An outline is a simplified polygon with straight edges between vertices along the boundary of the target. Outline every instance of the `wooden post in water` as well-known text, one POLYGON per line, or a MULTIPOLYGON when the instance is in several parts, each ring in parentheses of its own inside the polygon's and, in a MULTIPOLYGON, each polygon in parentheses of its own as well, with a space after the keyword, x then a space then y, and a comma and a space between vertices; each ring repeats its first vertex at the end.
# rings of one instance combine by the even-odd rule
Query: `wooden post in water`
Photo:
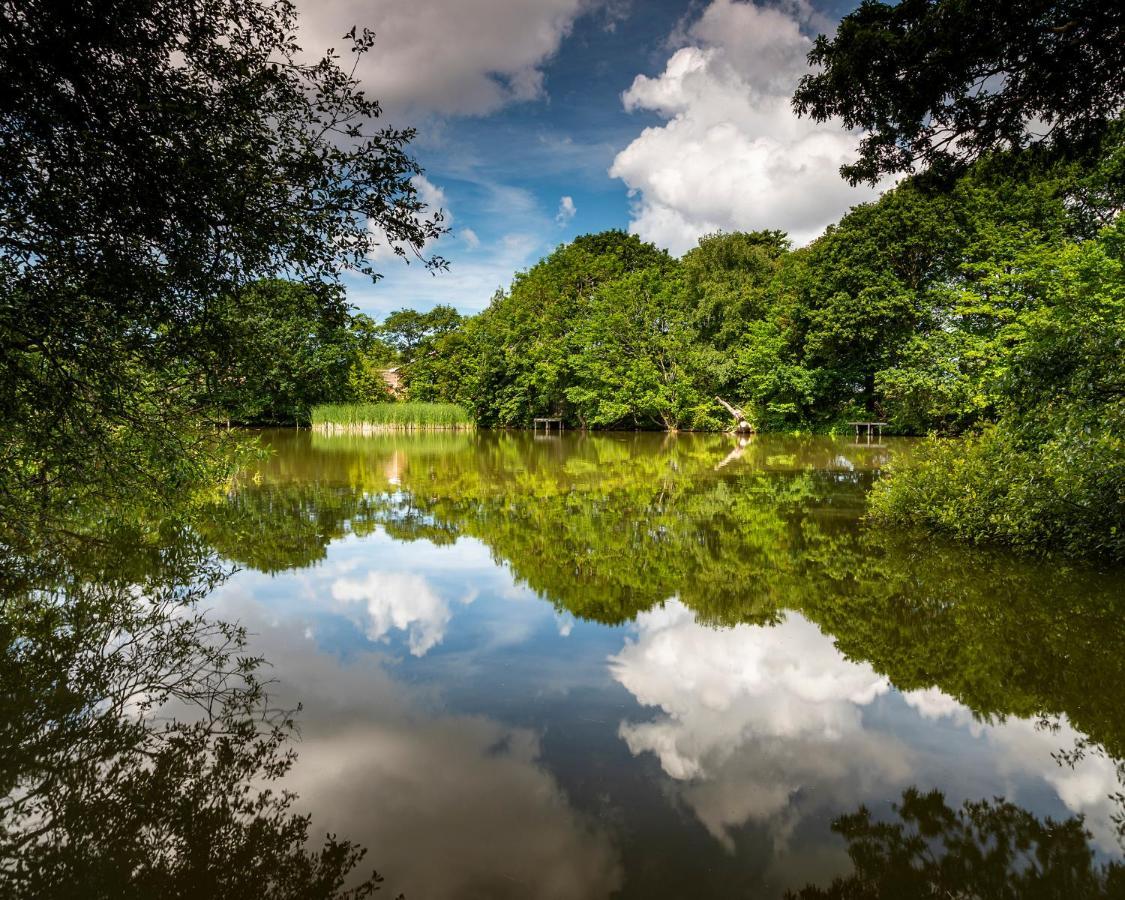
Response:
POLYGON ((877 427, 877 441, 881 444, 882 434, 882 428, 888 423, 882 422, 849 422, 848 424, 855 428, 855 435, 856 443, 859 443, 861 427, 866 430, 866 434, 867 442, 870 443, 875 430, 877 427))
POLYGON ((552 426, 557 426, 559 433, 565 428, 561 417, 535 417, 533 420, 533 433, 536 433, 541 422, 543 426, 545 434, 550 434, 552 426))

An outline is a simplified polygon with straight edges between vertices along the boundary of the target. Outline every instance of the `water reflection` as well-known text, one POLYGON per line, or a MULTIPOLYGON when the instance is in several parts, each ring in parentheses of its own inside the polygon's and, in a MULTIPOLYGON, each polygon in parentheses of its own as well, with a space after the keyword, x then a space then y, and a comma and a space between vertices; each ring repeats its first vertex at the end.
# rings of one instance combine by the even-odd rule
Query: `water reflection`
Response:
MULTIPOLYGON (((299 509, 296 566, 317 555, 320 565, 294 574, 309 583, 321 635, 308 651, 346 659, 379 652, 383 674, 411 690, 423 743, 433 721, 487 723, 500 734, 516 728, 525 738, 495 738, 503 748, 520 747, 572 824, 564 858, 580 846, 604 878, 570 887, 590 894, 618 887, 620 896, 779 894, 811 879, 827 884, 850 868, 845 846, 827 827, 835 816, 863 804, 888 817, 893 799, 914 783, 942 789, 953 803, 1000 794, 1044 816, 1084 815, 1097 854, 1119 854, 1114 816, 1124 711, 1116 685, 1121 675, 1120 577, 865 531, 858 523, 865 491, 893 449, 822 439, 762 438, 737 444, 723 437, 600 436, 533 442, 517 435, 354 438, 283 435, 261 481, 231 498, 241 524, 233 541, 217 515, 213 539, 234 559, 254 560, 253 529, 275 529, 270 509, 299 509), (344 596, 372 611, 344 632, 323 622, 344 596), (1071 768, 1058 755, 1074 747, 1083 751, 1071 768)), ((464 892, 480 875, 472 860, 493 858, 463 836, 434 891, 464 892)), ((423 879, 427 867, 360 810, 347 822, 395 851, 392 869, 423 879)), ((399 812, 419 824, 411 845, 448 842, 439 820, 462 821, 433 799, 438 814, 399 812)), ((307 782, 306 798, 317 808, 346 807, 337 781, 307 782)), ((496 808, 557 822, 495 786, 496 808)), ((352 767, 375 766, 363 747, 385 747, 374 737, 347 744, 352 767)), ((466 773, 485 740, 468 729, 466 773)), ((547 895, 544 881, 523 879, 525 896, 547 895)), ((267 606, 276 610, 290 591, 275 584, 267 606)), ((456 799, 460 792, 435 779, 437 794, 456 799)), ((346 778, 351 796, 364 797, 358 776, 346 778)), ((496 821, 497 846, 516 839, 496 821)), ((383 728, 385 713, 353 715, 383 728)), ((330 728, 317 744, 344 745, 330 728)))
POLYGON ((682 796, 711 833, 731 850, 735 847, 731 831, 748 821, 777 821, 781 833, 794 827, 792 798, 802 791, 847 807, 887 786, 907 782, 912 770, 903 744, 864 726, 861 710, 891 688, 869 665, 848 663, 810 621, 791 614, 775 627, 740 626, 719 631, 702 626, 677 600, 638 618, 638 637, 610 659, 611 673, 645 706, 662 710, 656 720, 623 722, 619 732, 633 754, 654 753, 666 774, 683 784, 682 796))
MULTIPOLYGON (((891 895, 920 821, 945 823, 947 858, 973 853, 960 822, 964 802, 1003 797, 981 809, 1029 838, 1067 860, 1078 897, 1107 889, 1095 868, 1119 857, 1125 718, 1121 575, 871 532, 859 523, 865 491, 899 444, 854 447, 848 440, 761 437, 737 444, 725 436, 575 435, 544 441, 504 434, 336 437, 281 432, 266 435, 275 455, 160 552, 118 570, 114 588, 132 598, 160 596, 146 568, 177 557, 184 565, 163 579, 187 606, 206 595, 205 627, 240 621, 251 631, 252 652, 271 661, 270 710, 302 705, 297 762, 275 769, 315 825, 368 846, 391 891, 418 897, 782 896, 787 889, 831 896, 891 895), (242 571, 186 591, 212 548, 242 571), (1048 816, 1071 824, 1036 832, 1048 816)), ((111 782, 120 812, 138 804, 182 824, 239 780, 202 779, 188 763, 170 766, 160 789, 179 802, 148 803, 148 781, 111 782)), ((22 662, 28 631, 8 605, 5 677, 24 702, 5 711, 5 722, 27 722, 36 697, 81 682, 82 668, 68 664, 35 682, 22 662)), ((33 740, 34 729, 5 724, 5 757, 55 779, 73 771, 93 798, 106 769, 80 766, 33 740)), ((258 854, 279 872, 351 865, 350 847, 327 857, 301 857, 288 825, 258 854)), ((187 883, 236 865, 224 850, 205 867, 179 871, 187 883)), ((67 595, 116 569, 105 560, 69 581, 67 595)), ((184 697, 165 694, 158 713, 191 722, 184 697)), ((118 612, 87 606, 90 621, 122 630, 118 612)), ((104 692, 78 687, 76 709, 99 709, 104 692)), ((243 731, 235 756, 254 753, 256 732, 243 731)), ((136 712, 120 706, 105 722, 137 722, 136 712)), ((9 800, 31 782, 8 775, 9 800)), ((161 660, 158 641, 146 644, 143 659, 161 660)), ((268 706, 252 691, 257 720, 268 706)), ((127 863, 105 856, 104 873, 127 863)))
POLYGON ((775 842, 780 848, 801 818, 818 809, 876 804, 914 782, 945 786, 950 796, 971 797, 998 783, 1013 801, 1030 800, 1047 785, 1068 814, 1084 816, 1097 848, 1112 855, 1118 848, 1114 792, 1120 787, 1117 766, 1104 756, 1087 756, 1061 767, 1052 753, 1080 738, 1064 717, 1049 727, 1038 721, 1015 718, 985 721, 936 687, 893 695, 891 683, 865 662, 850 662, 814 624, 798 614, 789 612, 777 627, 738 626, 720 632, 701 626, 681 603, 638 617, 638 635, 610 660, 613 674, 643 705, 661 710, 655 720, 622 722, 620 732, 633 754, 654 753, 666 774, 681 783, 680 795, 714 836, 733 850, 735 830, 749 821, 770 823, 775 842), (949 753, 971 764, 971 772, 949 770, 949 753))
MULTIPOLYGON (((332 583, 331 598, 344 604, 356 604, 362 607, 366 618, 365 633, 371 641, 385 640, 393 628, 407 633, 410 653, 421 657, 443 639, 445 629, 452 615, 450 603, 438 595, 424 577, 419 574, 368 570, 359 577, 342 576, 332 583)), ((459 599, 461 603, 471 603, 475 592, 471 591, 459 599)))
POLYGON ((272 703, 260 674, 261 660, 247 652, 243 628, 198 612, 198 606, 223 580, 227 573, 189 531, 173 531, 138 545, 135 534, 104 534, 74 554, 35 560, 36 586, 6 592, 0 602, 0 884, 0 896, 15 898, 104 898, 268 896, 282 898, 360 898, 377 886, 379 878, 353 872, 364 851, 345 840, 310 841, 309 822, 293 810, 293 798, 276 787, 293 762, 286 748, 294 725, 287 711, 272 703))
POLYGON ((1026 810, 1000 799, 966 802, 957 809, 950 806, 940 791, 923 792, 913 787, 903 791, 902 802, 894 805, 895 821, 877 822, 866 808, 838 818, 831 828, 847 840, 854 872, 834 879, 829 886, 810 885, 786 897, 800 900, 903 897, 908 898, 985 897, 1010 898, 1116 898, 1125 895, 1125 868, 1117 863, 1097 864, 1088 849, 1080 820, 1041 821, 1026 810))
POLYGON ((608 897, 620 883, 621 874, 609 833, 596 820, 575 810, 542 760, 541 735, 536 729, 509 725, 489 716, 451 713, 443 708, 441 692, 428 685, 410 685, 390 674, 394 660, 375 648, 361 648, 343 658, 319 646, 308 619, 300 614, 278 621, 274 611, 242 591, 224 593, 222 614, 237 617, 258 634, 261 651, 274 662, 278 697, 302 700, 300 756, 287 784, 316 815, 317 821, 373 849, 392 889, 423 898, 531 897, 561 900, 608 897))

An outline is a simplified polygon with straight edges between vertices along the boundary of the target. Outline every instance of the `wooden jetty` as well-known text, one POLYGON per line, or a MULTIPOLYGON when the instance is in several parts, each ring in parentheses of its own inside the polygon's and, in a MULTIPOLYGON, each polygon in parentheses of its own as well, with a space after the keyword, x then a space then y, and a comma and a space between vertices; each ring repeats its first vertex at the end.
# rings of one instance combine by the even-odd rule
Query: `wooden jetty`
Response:
POLYGON ((561 433, 564 427, 562 417, 537 417, 533 419, 533 433, 537 431, 542 424, 545 433, 549 434, 554 427, 561 433))
POLYGON ((866 437, 870 440, 873 433, 873 429, 878 429, 877 434, 877 440, 881 441, 882 437, 882 429, 889 423, 883 422, 848 422, 849 425, 855 428, 856 441, 859 441, 861 429, 866 428, 866 437))

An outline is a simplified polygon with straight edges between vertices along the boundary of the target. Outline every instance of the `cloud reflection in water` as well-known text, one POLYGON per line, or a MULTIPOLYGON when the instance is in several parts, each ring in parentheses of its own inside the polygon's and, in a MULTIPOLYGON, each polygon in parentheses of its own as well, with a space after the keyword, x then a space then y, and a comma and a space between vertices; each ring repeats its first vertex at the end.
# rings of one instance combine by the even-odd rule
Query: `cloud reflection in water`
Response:
MULTIPOLYGON (((540 762, 540 734, 529 728, 511 727, 484 716, 447 714, 436 690, 402 683, 388 673, 384 656, 376 649, 360 649, 343 659, 318 645, 300 614, 278 618, 274 610, 239 590, 223 592, 222 614, 236 616, 257 633, 255 648, 273 662, 277 701, 283 705, 301 701, 299 757, 286 786, 299 794, 302 806, 312 811, 318 826, 347 835, 370 849, 370 859, 386 877, 390 891, 426 898, 504 897, 561 900, 607 897, 621 884, 620 867, 608 831, 572 807, 554 777, 540 762)), ((411 638, 411 648, 422 647, 436 633, 419 630, 411 638)), ((379 577, 355 580, 356 585, 381 584, 379 577)), ((422 598, 421 610, 437 609, 422 598)))
MULTIPOLYGON (((1006 784, 1008 796, 1016 800, 1029 783, 1048 787, 1068 812, 1085 814, 1096 845, 1111 855, 1120 854, 1110 817, 1115 808, 1108 796, 1120 788, 1113 762, 1093 754, 1072 767, 1059 765, 1051 754, 1079 738, 1064 718, 1051 730, 1032 720, 979 721, 963 704, 934 688, 895 695, 889 682, 868 664, 846 659, 816 625, 792 611, 775 627, 743 625, 717 630, 698 624, 690 610, 674 599, 636 619, 636 636, 608 661, 611 674, 643 705, 661 710, 651 721, 623 721, 618 731, 633 755, 655 754, 664 772, 678 783, 678 794, 715 838, 733 851, 735 829, 748 823, 768 823, 780 852, 810 803, 835 811, 878 803, 912 784, 947 786, 950 761, 933 750, 932 729, 948 729, 949 754, 976 753, 991 785, 1006 784), (877 717, 869 714, 881 698, 887 701, 877 717), (885 726, 886 715, 896 716, 893 731, 885 726)), ((963 780, 949 785, 952 794, 972 798, 963 780)))

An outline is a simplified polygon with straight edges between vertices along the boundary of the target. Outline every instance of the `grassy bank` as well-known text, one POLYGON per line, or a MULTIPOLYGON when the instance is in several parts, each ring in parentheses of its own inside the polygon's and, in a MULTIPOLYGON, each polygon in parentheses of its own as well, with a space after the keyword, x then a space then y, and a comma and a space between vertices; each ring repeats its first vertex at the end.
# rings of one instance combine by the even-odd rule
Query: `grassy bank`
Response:
POLYGON ((338 432, 361 433, 400 430, 470 430, 475 426, 467 411, 458 405, 445 403, 408 403, 321 404, 311 410, 311 423, 314 430, 330 433, 338 432))

